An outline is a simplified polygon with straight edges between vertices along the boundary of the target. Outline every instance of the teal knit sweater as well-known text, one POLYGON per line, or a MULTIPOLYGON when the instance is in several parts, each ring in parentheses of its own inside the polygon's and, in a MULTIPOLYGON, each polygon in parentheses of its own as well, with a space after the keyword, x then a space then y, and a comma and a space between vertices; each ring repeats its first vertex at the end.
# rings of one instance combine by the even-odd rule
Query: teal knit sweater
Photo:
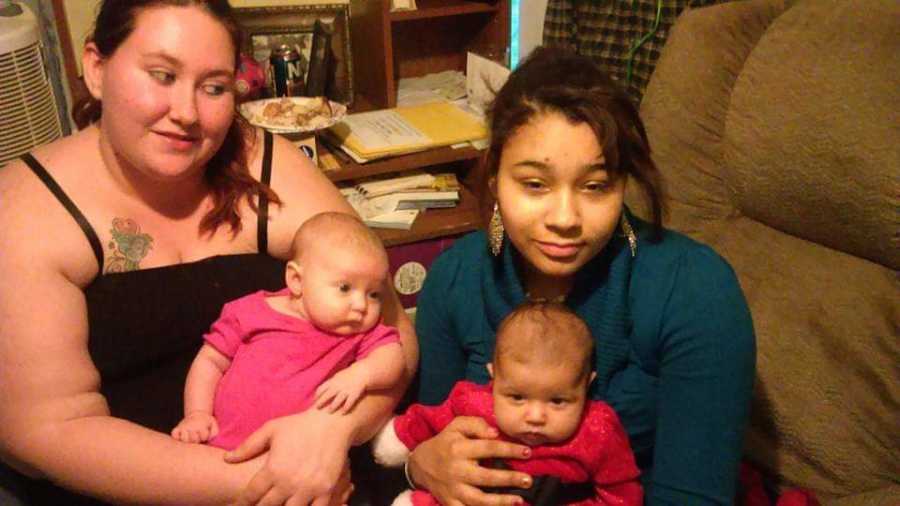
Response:
MULTIPOLYGON (((636 258, 632 258, 624 239, 614 237, 601 254, 580 270, 566 302, 589 324, 596 340, 596 377, 591 396, 608 402, 617 412, 628 433, 642 475, 647 505, 698 505, 731 504, 735 495, 735 483, 755 371, 755 343, 750 313, 732 268, 711 249, 682 235, 667 231, 657 243, 645 241, 646 224, 633 220, 639 238, 636 258)), ((507 241, 499 258, 490 257, 483 232, 475 232, 460 239, 433 263, 418 299, 416 325, 420 348, 420 367, 417 391, 419 403, 436 404, 444 400, 456 382, 463 379, 484 383, 489 380, 485 366, 492 356, 496 328, 503 317, 525 298, 517 271, 518 255, 507 241)))

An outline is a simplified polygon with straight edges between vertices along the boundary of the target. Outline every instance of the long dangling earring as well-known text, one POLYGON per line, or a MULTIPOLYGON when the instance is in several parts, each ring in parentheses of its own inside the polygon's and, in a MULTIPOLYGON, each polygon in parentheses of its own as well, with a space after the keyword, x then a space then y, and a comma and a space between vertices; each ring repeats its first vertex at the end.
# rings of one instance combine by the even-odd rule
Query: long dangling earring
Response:
POLYGON ((500 215, 498 204, 495 202, 492 215, 489 223, 488 232, 488 242, 490 251, 495 257, 499 256, 503 242, 504 228, 501 216, 500 215))
POLYGON ((627 219, 625 212, 623 211, 621 215, 620 224, 623 231, 623 234, 627 240, 630 250, 632 258, 636 256, 637 244, 637 239, 632 227, 627 219))

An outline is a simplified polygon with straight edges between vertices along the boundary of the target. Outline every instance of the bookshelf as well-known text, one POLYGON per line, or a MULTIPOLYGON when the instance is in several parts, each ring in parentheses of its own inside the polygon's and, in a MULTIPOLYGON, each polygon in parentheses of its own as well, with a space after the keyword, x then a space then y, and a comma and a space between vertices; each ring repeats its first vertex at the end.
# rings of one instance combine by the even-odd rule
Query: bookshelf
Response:
POLYGON ((417 0, 418 9, 411 11, 390 12, 390 0, 351 0, 351 33, 355 86, 361 107, 388 108, 396 106, 397 84, 400 78, 421 76, 429 73, 451 70, 465 71, 466 53, 472 51, 497 60, 505 60, 509 37, 509 0, 417 0))
POLYGON ((416 19, 433 18, 466 14, 481 13, 497 13, 500 2, 492 3, 484 1, 480 2, 461 0, 417 0, 417 10, 392 12, 389 13, 389 19, 393 22, 404 21, 416 19))
MULTIPOLYGON (((400 79, 449 70, 465 71, 467 52, 474 52, 499 61, 505 61, 509 37, 509 0, 417 0, 417 10, 390 12, 390 0, 351 0, 351 34, 355 92, 353 112, 396 107, 397 86, 400 79)), ((477 198, 465 185, 469 174, 479 161, 483 153, 472 148, 455 149, 446 147, 360 164, 336 154, 341 161, 341 169, 326 173, 336 184, 377 175, 397 173, 418 169, 431 170, 453 170, 463 184, 459 204, 454 208, 429 210, 420 214, 410 231, 377 229, 378 233, 388 247, 472 231, 481 224, 477 198)))
POLYGON ((359 164, 342 154, 338 148, 330 147, 326 148, 338 157, 341 164, 341 169, 326 173, 331 180, 336 183, 379 175, 402 172, 416 168, 423 168, 459 162, 477 163, 478 159, 482 156, 482 152, 470 147, 456 149, 449 147, 445 147, 377 160, 363 164, 359 164))
POLYGON ((480 225, 478 208, 475 196, 463 186, 460 192, 460 202, 456 207, 443 209, 430 209, 419 214, 410 230, 374 229, 387 247, 416 242, 467 232, 476 229, 480 225))
POLYGON ((338 184, 384 174, 400 173, 419 168, 428 170, 456 172, 462 184, 459 203, 454 208, 432 209, 420 213, 410 230, 374 229, 387 247, 416 242, 475 230, 480 224, 480 212, 477 199, 471 190, 466 187, 463 177, 479 160, 484 153, 470 147, 456 149, 445 147, 383 159, 363 164, 358 164, 341 153, 338 148, 320 143, 318 147, 319 151, 327 150, 337 157, 341 165, 341 169, 324 172, 332 181, 338 184))

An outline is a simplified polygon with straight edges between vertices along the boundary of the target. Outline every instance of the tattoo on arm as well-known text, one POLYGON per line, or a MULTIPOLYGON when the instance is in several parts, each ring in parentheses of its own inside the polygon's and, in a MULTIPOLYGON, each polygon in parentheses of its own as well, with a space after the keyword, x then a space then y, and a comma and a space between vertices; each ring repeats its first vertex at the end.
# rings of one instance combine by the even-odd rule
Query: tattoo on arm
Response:
POLYGON ((103 273, 124 272, 138 270, 140 261, 145 258, 152 248, 153 239, 149 234, 141 233, 140 227, 134 220, 127 218, 114 218, 111 231, 112 239, 108 245, 111 253, 107 258, 107 264, 103 273))

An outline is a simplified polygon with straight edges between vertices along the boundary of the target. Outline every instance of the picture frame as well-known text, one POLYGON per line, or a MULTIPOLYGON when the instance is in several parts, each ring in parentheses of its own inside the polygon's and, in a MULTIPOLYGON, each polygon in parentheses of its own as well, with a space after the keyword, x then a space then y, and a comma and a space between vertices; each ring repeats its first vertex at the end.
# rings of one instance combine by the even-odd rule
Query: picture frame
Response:
POLYGON ((286 43, 298 49, 301 54, 301 60, 309 62, 313 35, 317 19, 329 28, 330 38, 326 89, 325 94, 330 100, 351 106, 354 96, 351 42, 349 30, 350 24, 349 4, 311 4, 305 5, 255 7, 242 7, 233 9, 236 20, 243 32, 242 52, 260 62, 266 69, 268 65, 268 55, 272 48, 280 44, 286 43))

